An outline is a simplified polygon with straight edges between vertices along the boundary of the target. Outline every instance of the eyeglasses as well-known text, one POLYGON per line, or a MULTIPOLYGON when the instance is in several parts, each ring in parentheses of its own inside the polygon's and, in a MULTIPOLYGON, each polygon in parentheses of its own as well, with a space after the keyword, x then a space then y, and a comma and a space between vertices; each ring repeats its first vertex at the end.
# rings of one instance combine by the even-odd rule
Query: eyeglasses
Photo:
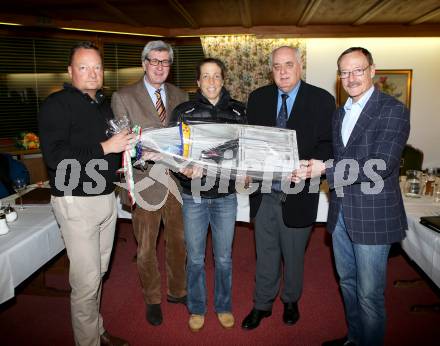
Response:
POLYGON ((158 66, 160 64, 164 67, 169 67, 171 65, 171 61, 169 60, 162 60, 146 58, 145 60, 146 60, 153 66, 158 66))
POLYGON ((366 69, 367 69, 372 65, 369 65, 364 68, 358 68, 351 71, 338 71, 339 76, 342 80, 343 79, 349 78, 350 74, 353 76, 363 76, 366 69))

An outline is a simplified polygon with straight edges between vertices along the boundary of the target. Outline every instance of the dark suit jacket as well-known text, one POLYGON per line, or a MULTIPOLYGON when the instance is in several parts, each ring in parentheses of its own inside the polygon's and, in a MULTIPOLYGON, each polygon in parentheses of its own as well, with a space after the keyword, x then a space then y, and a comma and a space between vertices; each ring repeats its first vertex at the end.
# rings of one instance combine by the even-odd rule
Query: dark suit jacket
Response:
POLYGON ((333 124, 333 139, 334 161, 333 166, 326 169, 327 180, 331 189, 339 188, 339 196, 342 191, 344 197, 337 197, 338 189, 331 191, 330 207, 327 224, 328 231, 333 233, 340 208, 342 208, 348 233, 353 242, 363 244, 388 244, 399 241, 404 237, 407 226, 407 222, 398 180, 401 154, 409 135, 410 126, 408 109, 401 103, 394 98, 375 89, 365 106, 345 147, 342 142, 341 127, 345 112, 342 106, 335 112, 333 124), (355 159, 359 165, 359 174, 355 175, 351 184, 344 184, 341 178, 348 173, 348 169, 338 162, 345 159, 355 159), (375 175, 364 172, 364 164, 371 159, 382 159, 385 163, 385 169, 381 170, 374 168, 375 175), (365 193, 365 187, 372 187, 383 182, 383 190, 379 193, 369 194, 365 193), (363 182, 364 192, 360 189, 363 182))
MULTIPOLYGON (((166 120, 164 126, 160 121, 156 108, 144 84, 144 76, 139 81, 131 85, 124 87, 113 93, 111 106, 116 118, 121 117, 125 115, 129 117, 133 125, 138 125, 142 128, 159 128, 167 126, 172 114, 172 112, 177 105, 188 100, 188 94, 172 84, 165 83, 166 103, 166 120)), ((146 201, 152 204, 156 205, 163 200, 167 192, 167 187, 156 181, 153 185, 140 192, 141 197, 146 201)), ((133 177, 135 183, 142 179, 149 174, 149 167, 145 172, 135 169, 133 171, 133 177)), ((170 179, 174 176, 171 173, 170 179)))
MULTIPOLYGON (((313 86, 302 81, 287 124, 287 128, 296 130, 299 155, 300 159, 317 159, 326 160, 332 157, 331 130, 331 123, 332 115, 335 109, 335 101, 332 95, 320 88, 313 86)), ((283 204, 283 217, 285 224, 289 227, 305 227, 315 223, 319 197, 319 193, 309 193, 309 181, 306 181, 305 187, 300 193, 287 195, 286 200, 283 204)), ((255 90, 250 94, 247 106, 248 124, 257 125, 276 127, 278 89, 274 83, 255 90)), ((261 202, 262 194, 258 192, 250 196, 251 218, 255 217, 261 202)))

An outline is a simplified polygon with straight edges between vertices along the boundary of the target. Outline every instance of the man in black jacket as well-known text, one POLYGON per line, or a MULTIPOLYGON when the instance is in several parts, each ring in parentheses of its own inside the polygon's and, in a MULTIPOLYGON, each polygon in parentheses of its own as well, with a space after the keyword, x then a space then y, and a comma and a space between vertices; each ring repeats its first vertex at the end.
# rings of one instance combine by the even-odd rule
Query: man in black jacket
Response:
MULTIPOLYGON (((274 182, 271 193, 265 194, 258 192, 250 197, 251 217, 255 218, 255 232, 257 257, 256 274, 256 284, 254 296, 254 307, 248 316, 243 320, 242 327, 249 330, 258 327, 262 319, 271 315, 272 306, 280 288, 281 277, 285 278, 280 295, 284 305, 283 322, 291 326, 299 319, 298 302, 302 292, 303 280, 304 254, 311 230, 316 218, 319 196, 319 189, 317 185, 312 185, 307 180, 304 187, 299 193, 286 195, 282 190, 280 182, 274 182), (282 261, 285 267, 281 273, 282 261)), ((318 157, 325 161, 332 156, 331 135, 331 120, 335 105, 334 98, 326 91, 306 83, 300 80, 302 66, 300 52, 293 47, 279 47, 272 52, 270 62, 275 83, 258 89, 250 94, 247 107, 248 124, 286 128, 296 130, 299 155, 302 160, 318 157)))
POLYGON ((51 201, 63 237, 70 262, 69 277, 71 288, 71 312, 74 335, 76 345, 129 345, 126 341, 108 334, 104 329, 102 317, 99 312, 102 282, 102 278, 107 270, 112 249, 117 215, 114 190, 117 170, 120 164, 119 153, 129 148, 133 136, 124 131, 108 139, 106 135, 107 121, 113 117, 110 105, 100 90, 103 82, 103 67, 99 49, 90 42, 82 42, 72 48, 68 70, 73 85, 64 84, 64 89, 49 96, 44 103, 38 117, 41 146, 44 159, 48 169, 52 196, 51 201))

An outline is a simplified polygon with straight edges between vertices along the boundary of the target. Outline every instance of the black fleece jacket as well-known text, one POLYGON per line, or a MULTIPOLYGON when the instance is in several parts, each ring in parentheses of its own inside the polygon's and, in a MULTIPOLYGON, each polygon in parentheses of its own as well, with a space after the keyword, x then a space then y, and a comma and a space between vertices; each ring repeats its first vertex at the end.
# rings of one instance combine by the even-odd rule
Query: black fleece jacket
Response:
POLYGON ((40 140, 43 157, 48 169, 52 196, 59 196, 71 195, 76 196, 92 196, 109 194, 115 190, 116 172, 120 165, 120 154, 112 154, 104 155, 102 147, 100 143, 108 139, 106 135, 107 121, 114 117, 109 102, 100 91, 96 93, 96 101, 69 84, 65 84, 63 90, 51 94, 44 102, 38 116, 40 140), (72 164, 67 165, 65 170, 59 163, 66 159, 71 160, 72 164))
MULTIPOLYGON (((231 98, 229 92, 224 88, 222 88, 219 101, 214 106, 201 94, 200 90, 197 91, 195 100, 182 103, 174 109, 170 121, 170 125, 175 125, 180 122, 184 122, 188 124, 204 122, 221 123, 232 123, 247 124, 246 112, 244 105, 240 102, 231 98)), ((209 191, 200 191, 200 196, 204 198, 215 198, 222 197, 235 192, 235 181, 231 179, 228 188, 228 193, 219 193, 219 180, 218 177, 214 185, 209 191)), ((191 194, 191 179, 181 174, 175 174, 179 179, 181 185, 184 193, 191 194)), ((202 177, 202 186, 205 185, 205 177, 202 177)))

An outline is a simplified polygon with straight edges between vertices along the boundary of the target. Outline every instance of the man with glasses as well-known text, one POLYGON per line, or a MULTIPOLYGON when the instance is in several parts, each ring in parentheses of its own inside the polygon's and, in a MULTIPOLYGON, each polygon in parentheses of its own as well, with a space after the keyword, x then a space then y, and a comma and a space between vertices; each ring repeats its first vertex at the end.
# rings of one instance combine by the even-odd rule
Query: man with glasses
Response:
POLYGON ((344 303, 349 334, 343 338, 325 342, 324 346, 349 345, 383 345, 385 332, 386 318, 384 296, 388 254, 392 243, 399 242, 404 238, 407 227, 407 222, 398 180, 401 154, 409 135, 410 126, 408 109, 396 99, 374 88, 373 81, 375 69, 371 53, 363 47, 352 47, 343 52, 338 59, 338 71, 343 87, 349 96, 346 104, 335 112, 333 123, 333 142, 334 160, 332 164, 326 164, 318 160, 310 160, 308 167, 297 171, 297 177, 308 178, 325 174, 331 190, 331 199, 327 227, 332 236, 333 250, 344 303))
MULTIPOLYGON (((133 170, 135 184, 142 180, 149 186, 142 191, 138 191, 142 200, 134 206, 132 213, 134 234, 138 243, 137 254, 137 264, 143 291, 144 298, 147 308, 146 318, 149 323, 155 326, 160 325, 163 321, 161 306, 161 281, 156 253, 156 245, 161 222, 164 226, 164 236, 166 244, 166 261, 168 290, 167 301, 171 303, 186 303, 186 275, 185 270, 186 252, 184 243, 183 224, 181 206, 175 197, 167 190, 174 178, 167 170, 163 172, 169 180, 170 184, 163 185, 152 177, 150 178, 149 174, 152 164, 145 171, 133 170)), ((170 83, 165 82, 169 74, 173 58, 173 51, 170 45, 162 41, 152 41, 145 45, 141 56, 144 75, 138 82, 123 88, 113 94, 112 101, 112 108, 116 117, 128 116, 133 125, 139 125, 143 128, 159 128, 167 126, 173 110, 177 105, 188 100, 188 94, 170 83)))
MULTIPOLYGON (((310 186, 310 181, 306 181, 305 185, 299 193, 286 195, 282 190, 280 182, 274 182, 270 193, 257 192, 250 197, 251 217, 255 219, 255 233, 257 258, 256 271, 256 282, 254 296, 254 307, 242 323, 242 328, 249 330, 257 328, 262 319, 271 315, 272 305, 279 291, 284 306, 283 321, 286 325, 293 325, 299 320, 298 302, 302 293, 305 250, 313 224, 316 220, 319 195, 319 186, 310 186), (280 285, 283 277, 284 284, 280 285)), ((305 160, 316 157, 326 160, 332 157, 331 140, 331 120, 335 107, 335 100, 327 91, 301 81, 302 62, 299 50, 291 47, 279 47, 272 52, 269 61, 275 83, 255 90, 249 96, 247 112, 248 124, 286 128, 296 130, 300 158, 305 160)))

